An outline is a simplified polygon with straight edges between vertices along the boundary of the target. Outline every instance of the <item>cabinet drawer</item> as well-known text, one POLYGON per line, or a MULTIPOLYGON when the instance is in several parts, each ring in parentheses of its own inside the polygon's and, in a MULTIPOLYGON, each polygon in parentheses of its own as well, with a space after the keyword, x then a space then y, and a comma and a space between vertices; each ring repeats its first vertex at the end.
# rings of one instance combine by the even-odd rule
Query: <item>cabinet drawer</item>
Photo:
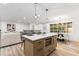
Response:
POLYGON ((50 54, 53 50, 53 47, 51 47, 46 49, 45 50, 45 55, 46 55, 50 54))
POLYGON ((34 48, 34 55, 37 56, 43 56, 44 54, 44 49, 42 48, 34 48))
POLYGON ((39 40, 34 42, 34 46, 35 48, 40 47, 44 47, 44 40, 40 39, 42 40, 39 40))

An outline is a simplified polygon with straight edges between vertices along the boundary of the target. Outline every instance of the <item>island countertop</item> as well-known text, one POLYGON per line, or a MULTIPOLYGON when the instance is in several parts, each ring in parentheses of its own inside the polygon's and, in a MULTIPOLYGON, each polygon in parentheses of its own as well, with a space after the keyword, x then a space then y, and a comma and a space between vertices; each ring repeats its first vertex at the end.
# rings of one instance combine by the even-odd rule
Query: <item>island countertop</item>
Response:
POLYGON ((57 33, 48 33, 46 34, 41 34, 39 35, 35 34, 31 36, 23 35, 21 36, 28 39, 32 41, 38 40, 44 38, 52 36, 57 35, 57 33))

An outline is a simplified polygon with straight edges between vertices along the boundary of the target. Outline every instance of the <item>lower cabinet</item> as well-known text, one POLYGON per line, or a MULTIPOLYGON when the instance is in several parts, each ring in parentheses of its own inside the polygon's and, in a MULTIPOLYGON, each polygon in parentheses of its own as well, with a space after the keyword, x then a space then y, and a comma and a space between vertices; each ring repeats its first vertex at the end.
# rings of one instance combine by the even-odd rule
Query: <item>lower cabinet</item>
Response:
POLYGON ((34 49, 34 52, 33 52, 35 56, 43 56, 44 54, 44 39, 41 39, 33 42, 34 46, 33 45, 34 49))
POLYGON ((51 37, 51 39, 49 39, 49 37, 48 38, 40 39, 35 41, 29 41, 29 40, 25 39, 25 42, 24 42, 24 52, 26 56, 46 56, 46 55, 49 55, 51 52, 53 52, 55 48, 56 49, 56 46, 57 46, 57 39, 56 39, 56 36, 51 37), (50 40, 53 41, 50 43, 50 40), (47 46, 48 43, 48 46, 47 46), (46 39, 48 39, 46 40, 46 39), (50 44, 49 43, 50 43, 50 44))
POLYGON ((34 55, 35 56, 43 56, 44 54, 44 49, 42 48, 34 48, 34 53, 33 51, 34 55))
POLYGON ((53 51, 53 47, 51 46, 47 47, 44 49, 44 55, 48 55, 53 51))
POLYGON ((57 38, 56 34, 53 38, 52 36, 53 42, 53 49, 55 50, 57 46, 57 38))

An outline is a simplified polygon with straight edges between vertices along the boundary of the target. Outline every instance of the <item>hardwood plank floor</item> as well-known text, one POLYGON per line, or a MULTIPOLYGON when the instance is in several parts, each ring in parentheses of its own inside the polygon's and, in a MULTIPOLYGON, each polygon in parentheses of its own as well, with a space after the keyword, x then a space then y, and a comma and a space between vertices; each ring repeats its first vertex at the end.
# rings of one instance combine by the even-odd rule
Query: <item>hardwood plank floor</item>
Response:
POLYGON ((70 42, 66 43, 58 42, 57 46, 56 51, 55 51, 51 54, 50 55, 50 56, 54 55, 55 56, 79 56, 79 42, 70 42))
POLYGON ((21 48, 21 44, 16 44, 18 45, 15 45, 3 48, 0 49, 1 50, 1 54, 0 52, 1 56, 24 56, 23 49, 21 48))
MULTIPOLYGON (((79 42, 69 42, 65 43, 61 42, 58 42, 57 45, 57 47, 55 51, 50 54, 50 56, 79 56, 79 42)), ((0 55, 3 56, 24 56, 23 49, 22 47, 21 49, 21 44, 16 44, 18 45, 15 45, 3 48, 0 49, 0 55)))

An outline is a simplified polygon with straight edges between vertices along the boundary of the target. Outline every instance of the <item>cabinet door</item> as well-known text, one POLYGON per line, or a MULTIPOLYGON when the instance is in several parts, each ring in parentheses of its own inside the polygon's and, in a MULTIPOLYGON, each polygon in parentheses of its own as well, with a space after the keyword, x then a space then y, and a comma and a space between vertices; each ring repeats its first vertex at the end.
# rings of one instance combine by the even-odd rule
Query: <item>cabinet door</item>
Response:
POLYGON ((34 48, 43 47, 44 47, 44 39, 40 39, 42 40, 38 40, 34 42, 34 48))
POLYGON ((56 49, 57 45, 57 36, 55 36, 51 39, 53 39, 53 49, 56 49))
POLYGON ((53 48, 52 45, 49 46, 44 49, 44 54, 45 56, 51 54, 49 53, 53 52, 53 48))
POLYGON ((33 51, 34 55, 35 56, 43 56, 44 54, 44 48, 38 47, 40 48, 34 48, 34 53, 33 51))
POLYGON ((44 54, 44 39, 41 39, 34 42, 34 52, 33 52, 35 56, 43 56, 44 54))
POLYGON ((24 45, 24 54, 27 56, 33 56, 33 44, 27 40, 25 40, 24 45))
POLYGON ((46 38, 48 39, 44 41, 48 41, 44 43, 46 44, 44 50, 44 55, 49 55, 52 51, 53 53, 53 40, 51 36, 50 38, 46 38), (51 41, 51 42, 50 43, 50 41, 51 41), (47 45, 47 43, 48 43, 48 44, 47 45))

